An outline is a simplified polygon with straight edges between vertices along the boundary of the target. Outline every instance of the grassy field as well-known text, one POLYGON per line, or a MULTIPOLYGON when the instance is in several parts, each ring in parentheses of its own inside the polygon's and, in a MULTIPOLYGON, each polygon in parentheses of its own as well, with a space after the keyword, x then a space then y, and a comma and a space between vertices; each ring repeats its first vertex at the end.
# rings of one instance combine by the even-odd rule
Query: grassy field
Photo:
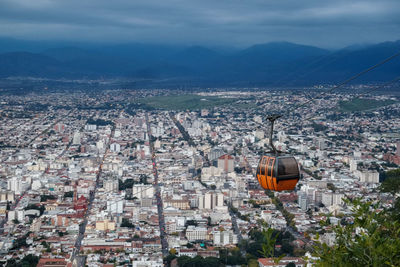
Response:
POLYGON ((191 94, 186 95, 162 96, 152 97, 140 100, 140 103, 157 109, 176 110, 193 110, 207 108, 211 108, 217 106, 228 105, 234 103, 238 99, 230 98, 222 98, 214 96, 203 96, 191 94))
POLYGON ((368 110, 372 110, 381 107, 393 104, 397 101, 389 100, 383 100, 363 99, 352 99, 354 100, 346 101, 340 101, 339 103, 339 107, 340 111, 347 112, 363 111, 368 110))

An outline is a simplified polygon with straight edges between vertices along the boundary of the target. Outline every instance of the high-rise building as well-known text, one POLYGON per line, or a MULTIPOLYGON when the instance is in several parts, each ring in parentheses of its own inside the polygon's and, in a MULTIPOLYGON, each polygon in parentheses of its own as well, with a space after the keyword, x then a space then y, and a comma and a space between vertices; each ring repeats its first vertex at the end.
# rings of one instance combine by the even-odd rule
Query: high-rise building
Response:
POLYGON ((225 153, 222 148, 218 147, 214 147, 214 149, 213 147, 208 155, 209 160, 212 161, 216 160, 217 159, 221 156, 225 154, 225 153))
POLYGON ((98 221, 96 223, 96 230, 103 231, 114 231, 115 229, 115 222, 111 221, 110 222, 107 218, 106 220, 98 221))
POLYGON ((212 166, 208 167, 206 167, 202 168, 201 179, 203 181, 209 181, 211 180, 213 176, 221 176, 222 172, 222 170, 216 167, 212 166))
POLYGON ((55 131, 60 133, 64 132, 65 128, 65 125, 61 123, 58 123, 54 125, 54 129, 55 131))
POLYGON ((298 204, 300 208, 304 211, 307 211, 308 207, 308 197, 306 193, 307 192, 300 191, 298 195, 298 204))
POLYGON ((89 124, 85 125, 85 130, 91 131, 95 131, 97 129, 97 125, 93 124, 89 124))
POLYGON ((199 200, 198 205, 199 209, 205 209, 212 210, 217 207, 223 207, 224 205, 224 195, 221 193, 209 193, 209 192, 204 195, 199 197, 199 200))
POLYGON ((8 189, 9 190, 14 191, 12 192, 20 191, 20 179, 16 177, 15 177, 11 178, 11 179, 7 181, 8 189))
POLYGON ((21 177, 13 177, 7 181, 7 188, 14 193, 19 195, 26 191, 29 187, 30 185, 30 181, 23 181, 21 177))
POLYGON ((222 193, 218 193, 216 196, 216 205, 217 207, 221 207, 224 206, 224 195, 222 193))
POLYGON ((14 202, 15 198, 14 197, 14 192, 8 191, 1 191, 0 194, 0 202, 14 202))
POLYGON ((110 151, 115 152, 120 152, 121 148, 120 150, 120 144, 116 143, 112 143, 110 146, 110 151))
POLYGON ((321 199, 322 204, 323 204, 327 207, 331 206, 332 204, 332 193, 330 192, 325 192, 323 193, 322 194, 322 201, 321 199))
POLYGON ((81 136, 79 132, 75 132, 73 136, 73 145, 80 145, 81 143, 81 136))
POLYGON ((97 149, 103 149, 104 148, 104 144, 103 141, 99 140, 101 141, 97 141, 96 144, 97 149))
POLYGON ((317 190, 314 192, 314 203, 318 205, 318 204, 322 203, 322 192, 317 190))
POLYGON ((103 186, 106 192, 110 193, 114 193, 118 192, 119 186, 119 181, 116 179, 111 180, 111 179, 109 180, 105 180, 103 184, 103 186))
POLYGON ((350 162, 350 171, 353 172, 357 170, 358 161, 354 159, 351 159, 350 162))
POLYGON ((213 231, 213 244, 216 246, 224 246, 228 245, 237 244, 237 237, 233 232, 232 230, 226 230, 222 231, 216 230, 218 231, 213 231))
POLYGON ((343 200, 345 196, 344 195, 343 193, 333 193, 332 196, 332 205, 341 205, 343 204, 343 200))
POLYGON ((223 170, 224 171, 228 173, 234 171, 234 158, 230 155, 226 154, 224 155, 219 157, 218 160, 218 168, 223 170))
POLYGON ((358 174, 360 181, 360 182, 369 183, 379 183, 379 173, 375 171, 359 171, 358 174))
POLYGON ((107 211, 112 214, 118 213, 116 214, 122 214, 123 212, 124 200, 120 199, 121 200, 113 200, 107 201, 107 211))
POLYGON ((285 133, 283 132, 285 131, 279 131, 277 134, 277 135, 279 142, 284 143, 287 139, 287 137, 285 133))
POLYGON ((343 200, 345 196, 343 193, 335 193, 329 192, 326 192, 322 193, 322 203, 327 207, 334 205, 341 205, 343 204, 343 200))
POLYGON ((398 143, 397 141, 396 148, 396 155, 400 157, 400 140, 398 143))
POLYGON ((206 240, 207 238, 207 228, 205 227, 196 227, 192 225, 189 225, 186 231, 186 237, 190 243, 191 242, 198 240, 206 240))
POLYGON ((152 198, 154 195, 154 190, 152 185, 138 184, 134 184, 132 190, 132 195, 133 197, 137 197, 138 199, 147 198, 152 198))
POLYGON ((318 138, 316 141, 317 146, 320 150, 324 150, 326 148, 326 144, 324 139, 322 138, 318 138))
POLYGON ((157 149, 161 148, 161 142, 158 138, 154 143, 154 148, 157 149))

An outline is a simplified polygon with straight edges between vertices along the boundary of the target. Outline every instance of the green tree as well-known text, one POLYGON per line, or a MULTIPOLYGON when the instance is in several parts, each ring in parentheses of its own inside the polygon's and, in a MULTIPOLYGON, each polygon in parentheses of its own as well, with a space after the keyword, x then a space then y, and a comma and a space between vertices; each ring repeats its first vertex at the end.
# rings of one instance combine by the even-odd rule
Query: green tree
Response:
POLYGON ((327 183, 327 188, 332 191, 335 192, 336 190, 336 188, 334 184, 332 183, 327 183))
POLYGON ((39 260, 39 257, 30 254, 26 256, 22 259, 22 260, 18 262, 14 259, 12 259, 8 260, 6 266, 9 267, 21 267, 19 266, 26 267, 34 267, 38 264, 39 260))
POLYGON ((74 193, 73 191, 68 191, 70 192, 65 192, 64 195, 65 199, 67 197, 73 197, 74 193))
POLYGON ((124 218, 123 218, 120 226, 122 227, 133 228, 135 227, 134 224, 133 224, 128 220, 130 219, 124 218))
POLYGON ((206 257, 203 261, 203 263, 202 261, 203 266, 217 267, 221 266, 219 259, 214 257, 206 257))
POLYGON ((294 248, 290 242, 285 240, 285 241, 282 242, 282 248, 281 248, 283 253, 285 253, 287 255, 293 255, 294 248))
POLYGON ((46 202, 48 200, 53 200, 57 199, 57 196, 53 195, 41 195, 40 198, 40 202, 46 202))
POLYGON ((200 256, 197 256, 193 258, 191 258, 187 256, 182 256, 178 258, 177 257, 179 267, 205 267, 203 266, 212 267, 217 267, 221 266, 220 260, 218 258, 212 257, 208 257, 204 258, 200 256))
POLYGON ((187 220, 186 223, 187 226, 191 225, 196 226, 199 224, 194 220, 187 220))
POLYGON ((65 236, 63 235, 68 235, 68 234, 67 230, 66 232, 58 231, 58 235, 61 237, 65 236))
POLYGON ((123 181, 119 179, 118 182, 119 180, 119 191, 124 190, 128 188, 132 188, 135 183, 133 179, 130 178, 123 181))
POLYGON ((397 198, 394 203, 393 207, 390 210, 389 208, 389 212, 392 214, 393 219, 399 222, 400 222, 400 198, 397 198))
POLYGON ((246 259, 244 258, 243 257, 241 253, 239 248, 236 247, 231 249, 230 248, 226 263, 229 265, 235 265, 244 264, 246 263, 246 259))
MULTIPOLYGON (((395 194, 400 192, 400 169, 396 169, 383 173, 383 178, 384 180, 379 188, 381 192, 385 192, 390 193, 394 196, 395 196, 397 195, 395 194)), ((394 200, 394 204, 393 206, 389 211, 392 215, 393 219, 399 222, 400 222, 400 198, 398 197, 394 200)))
POLYGON ((211 218, 209 215, 207 218, 207 225, 209 226, 213 225, 211 223, 211 218))
POLYGON ((13 249, 18 249, 22 247, 26 247, 28 246, 26 242, 26 236, 22 236, 24 237, 20 237, 15 240, 13 244, 13 249))
POLYGON ((248 267, 258 267, 259 265, 257 260, 255 259, 249 259, 248 263, 248 267))
POLYGON ((385 173, 383 176, 384 181, 382 183, 380 187, 381 192, 385 192, 390 193, 393 195, 394 195, 399 192, 400 192, 400 169, 395 169, 397 170, 393 170, 386 172, 385 173))
POLYGON ((172 260, 173 260, 178 257, 174 254, 170 254, 164 258, 164 262, 165 261, 167 266, 170 266, 172 260))
POLYGON ((354 223, 342 226, 340 225, 334 227, 333 230, 336 237, 336 241, 333 248, 319 242, 314 246, 314 256, 320 257, 316 264, 323 266, 400 266, 400 223, 392 218, 391 213, 380 207, 380 203, 364 202, 359 198, 352 200, 346 200, 347 205, 350 207, 353 213, 354 223))
POLYGON ((191 258, 188 256, 182 256, 177 259, 178 263, 178 265, 179 267, 183 267, 191 261, 191 258))
MULTIPOLYGON (((262 233, 264 237, 264 242, 261 246, 263 250, 259 251, 265 258, 274 258, 275 254, 275 246, 278 236, 279 235, 273 232, 275 231, 271 228, 263 229, 262 233)), ((274 260, 277 264, 283 256, 284 258, 284 254, 274 259, 274 260)))

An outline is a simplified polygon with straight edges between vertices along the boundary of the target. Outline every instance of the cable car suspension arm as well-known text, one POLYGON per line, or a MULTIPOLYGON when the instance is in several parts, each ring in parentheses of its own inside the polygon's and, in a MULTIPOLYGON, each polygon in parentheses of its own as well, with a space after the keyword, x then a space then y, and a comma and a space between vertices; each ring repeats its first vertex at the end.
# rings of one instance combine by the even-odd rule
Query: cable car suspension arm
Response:
POLYGON ((267 117, 267 118, 271 123, 270 133, 269 144, 272 149, 273 153, 276 154, 277 154, 277 151, 273 143, 273 136, 274 124, 275 120, 276 120, 282 116, 282 115, 275 114, 267 117))

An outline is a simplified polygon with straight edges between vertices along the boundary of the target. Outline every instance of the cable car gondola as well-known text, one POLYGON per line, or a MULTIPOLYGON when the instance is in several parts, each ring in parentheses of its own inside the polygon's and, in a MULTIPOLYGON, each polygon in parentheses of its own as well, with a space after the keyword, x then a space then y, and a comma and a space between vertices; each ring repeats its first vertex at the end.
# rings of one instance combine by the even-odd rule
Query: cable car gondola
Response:
POLYGON ((268 152, 267 154, 262 156, 259 162, 256 173, 256 177, 260 185, 265 189, 275 191, 294 190, 295 187, 300 178, 300 174, 298 164, 295 158, 291 155, 286 155, 279 151, 277 151, 273 144, 272 140, 273 132, 274 121, 281 116, 278 115, 268 116, 268 119, 271 123, 270 141, 269 141, 272 151, 268 152))
MULTIPOLYGON (((270 145, 273 150, 262 156, 259 162, 256 173, 256 177, 263 188, 274 191, 293 190, 300 178, 300 173, 296 159, 290 155, 282 155, 283 153, 276 150, 272 141, 274 121, 282 116, 280 115, 273 115, 268 117, 268 119, 271 123, 270 145)), ((397 57, 400 56, 400 52, 399 52, 389 57, 349 78, 328 90, 320 93, 317 95, 320 96, 325 95, 343 86, 351 81, 380 66, 383 65, 397 57)), ((287 114, 291 113, 300 107, 306 106, 316 98, 315 96, 303 103, 288 109, 287 114)), ((384 87, 394 82, 398 81, 400 77, 397 77, 387 83, 368 92, 369 93, 384 87)))

